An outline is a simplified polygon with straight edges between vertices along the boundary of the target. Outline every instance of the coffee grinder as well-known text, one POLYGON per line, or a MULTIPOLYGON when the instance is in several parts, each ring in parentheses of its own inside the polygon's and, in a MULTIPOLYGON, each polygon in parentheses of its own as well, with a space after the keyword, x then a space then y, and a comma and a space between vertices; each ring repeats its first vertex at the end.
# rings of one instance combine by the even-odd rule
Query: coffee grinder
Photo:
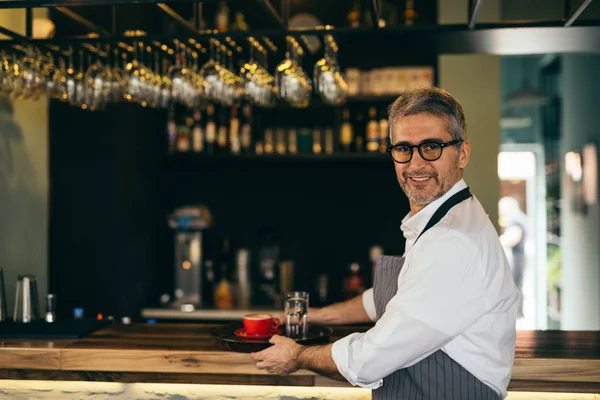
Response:
POLYGON ((168 221, 169 227, 174 230, 175 257, 174 296, 171 306, 179 308, 183 311, 192 311, 198 307, 202 307, 202 271, 204 255, 203 246, 203 235, 212 225, 212 216, 208 208, 203 205, 191 205, 176 209, 169 217, 168 221))

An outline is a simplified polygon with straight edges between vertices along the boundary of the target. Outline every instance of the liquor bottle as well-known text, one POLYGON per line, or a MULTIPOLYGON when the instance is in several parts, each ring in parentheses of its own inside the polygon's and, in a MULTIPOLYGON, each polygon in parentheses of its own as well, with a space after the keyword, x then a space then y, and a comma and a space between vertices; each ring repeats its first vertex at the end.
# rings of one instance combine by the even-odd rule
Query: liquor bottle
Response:
POLYGON ((360 26, 361 12, 361 8, 360 1, 356 0, 355 0, 353 4, 352 8, 346 17, 348 25, 353 28, 357 28, 360 26))
POLYGON ((243 13, 239 11, 235 13, 234 20, 231 25, 231 30, 248 31, 249 27, 246 21, 245 22, 245 17, 243 13))
POLYGON ((168 111, 167 133, 168 135, 168 153, 174 153, 176 149, 177 135, 177 127, 175 117, 175 112, 174 107, 170 107, 168 111))
POLYGON ((289 129, 288 132, 288 151, 290 154, 294 154, 294 155, 298 153, 297 134, 297 133, 296 129, 289 129))
POLYGON ((217 145, 220 152, 226 152, 228 144, 228 128, 229 122, 227 118, 227 111, 225 107, 221 107, 219 118, 219 123, 217 133, 217 145))
POLYGON ((410 26, 414 24, 414 22, 418 15, 415 11, 414 6, 414 0, 407 0, 406 3, 404 14, 404 23, 406 26, 410 26))
POLYGON ((185 114, 181 114, 178 120, 177 129, 177 152, 188 152, 190 149, 190 132, 189 128, 187 124, 187 119, 185 114))
POLYGON ((344 280, 344 298, 349 299, 353 298, 363 293, 366 289, 365 280, 363 276, 361 275, 360 266, 358 263, 352 263, 349 267, 348 273, 344 280))
POLYGON ((280 155, 284 155, 286 152, 286 139, 285 130, 282 128, 278 128, 275 132, 275 145, 276 153, 280 155))
POLYGON ((344 152, 350 152, 353 139, 353 129, 352 125, 350 121, 350 113, 348 109, 344 109, 342 116, 342 123, 340 127, 340 138, 341 150, 344 152))
POLYGON ((230 125, 229 138, 230 150, 232 154, 240 154, 241 150, 240 133, 240 121, 238 117, 238 111, 237 106, 231 106, 231 116, 230 125))
POLYGON ((216 129, 216 124, 214 118, 214 106, 211 104, 209 104, 206 109, 207 119, 205 131, 206 139, 206 150, 209 154, 213 154, 215 151, 216 133, 217 127, 216 129))
POLYGON ((225 239, 223 243, 223 247, 219 257, 220 280, 215 289, 215 307, 218 309, 233 309, 233 287, 231 281, 230 254, 229 239, 225 239))
POLYGON ((215 18, 215 25, 216 29, 220 32, 226 32, 228 28, 230 15, 229 14, 229 9, 225 1, 221 0, 218 5, 217 12, 215 18))
POLYGON ((264 130, 264 153, 267 154, 272 154, 274 151, 274 134, 272 129, 268 128, 264 130))
POLYGON ((358 110, 355 114, 355 120, 353 125, 355 130, 357 133, 354 139, 354 151, 358 153, 364 152, 365 148, 365 139, 364 135, 366 131, 366 127, 364 119, 364 115, 362 111, 358 110))
POLYGON ((321 130, 319 129, 314 129, 313 132, 313 141, 312 150, 313 154, 321 154, 322 152, 322 147, 321 130))
POLYGON ((242 108, 242 124, 240 130, 240 139, 241 149, 244 154, 250 154, 252 151, 252 109, 249 104, 245 104, 242 108))
POLYGON ((382 110, 380 115, 379 124, 379 151, 385 154, 388 144, 389 146, 389 127, 388 120, 386 115, 385 110, 382 110))
POLYGON ((195 109, 193 114, 194 126, 193 125, 192 143, 194 152, 200 153, 204 151, 204 132, 202 128, 201 119, 201 112, 199 109, 195 109))
POLYGON ((369 120, 367 124, 366 133, 366 147, 368 152, 377 152, 379 149, 379 126, 378 122, 376 118, 377 113, 375 107, 369 107, 369 120))
POLYGON ((324 132, 325 149, 325 153, 328 155, 332 155, 334 153, 334 149, 333 130, 330 128, 326 128, 324 132))

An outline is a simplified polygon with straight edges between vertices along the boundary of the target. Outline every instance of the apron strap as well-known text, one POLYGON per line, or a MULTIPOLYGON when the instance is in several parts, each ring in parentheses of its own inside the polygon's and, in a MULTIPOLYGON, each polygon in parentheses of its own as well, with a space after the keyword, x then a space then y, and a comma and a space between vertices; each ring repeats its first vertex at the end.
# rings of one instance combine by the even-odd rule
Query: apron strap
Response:
POLYGON ((456 193, 443 203, 436 211, 430 219, 425 227, 415 241, 415 244, 421 236, 429 229, 439 222, 449 211, 452 207, 473 196, 472 195, 468 187, 456 193))

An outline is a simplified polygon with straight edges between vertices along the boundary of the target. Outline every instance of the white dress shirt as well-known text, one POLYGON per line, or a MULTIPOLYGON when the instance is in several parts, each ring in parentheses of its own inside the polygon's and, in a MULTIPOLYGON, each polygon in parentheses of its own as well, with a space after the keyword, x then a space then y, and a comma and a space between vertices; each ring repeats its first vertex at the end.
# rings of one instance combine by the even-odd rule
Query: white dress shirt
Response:
MULTIPOLYGON (((514 282, 510 268, 496 231, 480 203, 474 196, 453 207, 444 218, 415 241, 431 217, 444 201, 467 186, 462 179, 445 194, 413 216, 408 215, 403 219, 401 228, 406 239, 405 262, 398 278, 398 290, 373 328, 364 333, 354 333, 335 342, 332 349, 332 355, 339 371, 351 384, 372 389, 382 386, 384 377, 399 369, 411 366, 440 349, 477 378, 504 398, 513 367, 519 294, 514 282)), ((363 303, 369 316, 375 322, 376 314, 372 288, 363 293, 363 303)))

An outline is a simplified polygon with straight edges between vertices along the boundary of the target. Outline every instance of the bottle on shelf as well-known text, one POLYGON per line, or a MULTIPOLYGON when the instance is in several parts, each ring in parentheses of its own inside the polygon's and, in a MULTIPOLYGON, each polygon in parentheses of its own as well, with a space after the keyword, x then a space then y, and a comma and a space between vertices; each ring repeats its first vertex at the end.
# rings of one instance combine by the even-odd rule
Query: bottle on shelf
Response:
POLYGON ((325 135, 324 139, 325 143, 325 153, 328 155, 332 155, 334 152, 334 148, 333 129, 327 127, 324 131, 324 135, 325 135))
POLYGON ((215 307, 218 309, 233 309, 233 288, 230 275, 231 271, 229 264, 230 258, 229 239, 224 239, 223 246, 220 256, 219 254, 219 263, 220 277, 219 282, 215 288, 214 294, 215 298, 215 307))
POLYGON ((267 154, 272 154, 274 151, 274 137, 273 130, 269 128, 266 128, 264 132, 264 153, 267 154))
POLYGON ((206 109, 206 114, 207 118, 205 130, 206 144, 206 149, 207 153, 212 154, 215 152, 216 133, 217 129, 214 117, 214 106, 211 104, 209 104, 206 109))
POLYGON ((313 132, 313 141, 312 150, 313 154, 321 154, 322 152, 322 147, 321 130, 319 129, 314 129, 313 132))
POLYGON ((202 129, 201 118, 202 115, 200 109, 195 109, 193 113, 193 119, 194 123, 193 127, 192 140, 193 152, 200 153, 204 151, 204 130, 202 129))
POLYGON ((237 106, 231 106, 231 114, 229 135, 229 139, 230 149, 231 153, 236 155, 241 153, 240 128, 240 121, 238 117, 238 111, 237 106))
POLYGON ((220 152, 227 152, 228 142, 228 132, 229 122, 227 116, 227 110, 225 107, 221 107, 219 115, 219 124, 217 130, 217 145, 220 152))
POLYGON ((379 151, 379 124, 376 118, 377 114, 376 108, 373 106, 369 108, 369 120, 367 124, 366 133, 366 148, 368 152, 375 152, 379 151))
POLYGON ((170 107, 168 111, 167 131, 168 139, 168 153, 173 153, 176 151, 177 141, 177 128, 175 111, 174 107, 170 107))
POLYGON ((350 152, 353 139, 353 127, 350 121, 350 112, 346 107, 342 114, 342 123, 340 127, 340 143, 342 152, 350 152))
POLYGON ((288 151, 289 153, 294 155, 298 153, 297 134, 297 130, 292 128, 288 130, 288 151))
POLYGON ((231 25, 231 30, 248 31, 249 27, 246 21, 245 22, 245 17, 243 13, 239 11, 235 13, 234 20, 231 25))
POLYGON ((406 2, 404 14, 404 25, 409 26, 413 25, 415 20, 418 16, 414 8, 414 0, 407 0, 406 2))
POLYGON ((286 151, 286 143, 285 130, 282 128, 277 128, 275 132, 275 140, 276 144, 275 145, 276 153, 280 155, 285 155, 286 151))
POLYGON ((187 115, 181 114, 178 120, 177 127, 177 152, 188 152, 190 149, 190 138, 191 134, 189 125, 188 124, 188 120, 187 115))
POLYGON ((245 154, 250 154, 252 151, 252 109, 249 104, 245 104, 242 108, 242 122, 240 130, 240 137, 241 151, 245 154))
POLYGON ((388 144, 389 146, 389 125, 385 110, 381 110, 379 122, 379 151, 385 154, 388 144))
POLYGON ((353 28, 357 28, 360 26, 361 14, 361 5, 359 0, 355 0, 353 3, 352 9, 348 12, 346 19, 347 19, 348 26, 352 27, 353 28))
POLYGON ((344 298, 349 299, 353 298, 363 293, 366 289, 365 279, 362 275, 361 269, 358 263, 354 262, 349 266, 349 270, 347 275, 344 281, 344 298))
POLYGON ((354 136, 354 151, 358 153, 362 153, 365 149, 365 139, 364 135, 366 131, 366 128, 363 111, 359 110, 355 114, 355 118, 353 126, 356 133, 354 136))
POLYGON ((215 28, 220 32, 226 32, 228 29, 230 16, 230 12, 228 6, 224 0, 220 0, 218 4, 217 11, 215 17, 215 28))

